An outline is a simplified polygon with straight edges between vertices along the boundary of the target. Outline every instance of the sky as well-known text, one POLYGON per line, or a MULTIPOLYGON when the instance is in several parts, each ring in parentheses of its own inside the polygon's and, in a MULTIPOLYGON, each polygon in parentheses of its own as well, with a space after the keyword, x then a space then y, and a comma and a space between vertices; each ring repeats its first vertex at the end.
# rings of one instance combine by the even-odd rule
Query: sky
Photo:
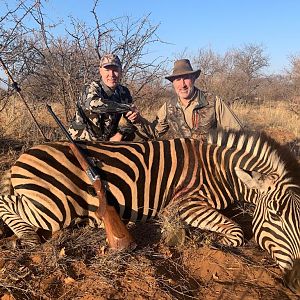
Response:
MULTIPOLYGON (((97 12, 101 23, 117 17, 128 16, 137 19, 149 14, 152 24, 160 24, 157 32, 160 38, 169 44, 161 44, 157 49, 153 49, 153 55, 171 58, 185 50, 187 54, 196 54, 200 48, 210 48, 215 52, 222 55, 231 48, 239 48, 248 43, 262 45, 266 54, 270 59, 269 73, 280 73, 289 66, 289 55, 300 55, 300 1, 296 0, 253 0, 249 1, 235 0, 212 0, 208 1, 196 0, 179 1, 159 0, 144 1, 140 0, 100 0, 97 8, 97 12)), ((93 4, 93 0, 48 0, 49 18, 61 17, 66 21, 69 14, 88 23, 94 21, 90 11, 93 4)))
MULTIPOLYGON (((189 55, 196 55, 199 49, 206 49, 210 48, 216 53, 222 55, 227 51, 233 48, 240 48, 247 44, 262 45, 264 52, 270 59, 270 66, 267 73, 280 73, 289 67, 289 55, 300 55, 300 1, 296 0, 253 0, 249 1, 235 0, 212 0, 208 1, 196 0, 181 1, 177 0, 154 0, 148 1, 144 0, 99 0, 97 10, 100 24, 118 17, 129 16, 135 20, 150 14, 150 20, 153 25, 160 24, 156 34, 167 44, 162 44, 152 49, 152 55, 171 59, 184 51, 189 55)), ((53 21, 61 19, 67 22, 70 15, 91 25, 95 24, 91 10, 93 6, 93 0, 48 0, 45 7, 47 16, 53 21)), ((0 0, 0 11, 2 3, 5 0, 0 0)))

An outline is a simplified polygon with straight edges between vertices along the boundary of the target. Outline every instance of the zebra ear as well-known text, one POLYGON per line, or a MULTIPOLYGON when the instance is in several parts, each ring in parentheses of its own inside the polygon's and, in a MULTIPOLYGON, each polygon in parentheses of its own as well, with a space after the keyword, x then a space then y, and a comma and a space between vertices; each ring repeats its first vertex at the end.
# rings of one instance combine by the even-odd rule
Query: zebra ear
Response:
POLYGON ((262 190, 266 189, 271 185, 270 178, 272 182, 273 180, 266 175, 255 171, 249 171, 241 169, 237 167, 235 169, 237 176, 248 188, 253 189, 257 189, 262 190))

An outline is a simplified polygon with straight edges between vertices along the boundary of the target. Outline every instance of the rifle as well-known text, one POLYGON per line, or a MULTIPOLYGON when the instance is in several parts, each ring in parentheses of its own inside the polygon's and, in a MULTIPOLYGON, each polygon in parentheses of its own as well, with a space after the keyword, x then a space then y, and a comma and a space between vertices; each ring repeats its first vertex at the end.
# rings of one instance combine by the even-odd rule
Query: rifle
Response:
POLYGON ((93 108, 92 110, 93 112, 101 114, 106 113, 126 113, 133 110, 133 105, 131 104, 127 104, 115 102, 116 101, 105 100, 101 106, 93 108))
MULTIPOLYGON (((91 109, 95 113, 101 114, 110 113, 126 113, 129 111, 135 111, 135 107, 134 104, 129 104, 114 102, 116 101, 105 100, 101 106, 91 109)), ((140 122, 140 126, 143 128, 144 132, 149 140, 153 139, 153 138, 149 133, 148 129, 145 126, 144 121, 140 122)), ((80 104, 77 101, 77 108, 82 118, 85 119, 85 115, 80 104)))
POLYGON ((74 155, 77 159, 81 166, 88 176, 94 188, 99 199, 99 206, 95 214, 102 220, 104 224, 107 237, 108 243, 111 248, 116 250, 129 249, 134 249, 136 245, 132 237, 124 224, 121 220, 114 207, 108 204, 107 201, 105 190, 103 186, 99 175, 95 167, 85 156, 82 149, 76 144, 69 133, 55 114, 52 109, 50 105, 47 104, 47 108, 50 113, 56 122, 62 130, 70 142, 70 147, 74 155))

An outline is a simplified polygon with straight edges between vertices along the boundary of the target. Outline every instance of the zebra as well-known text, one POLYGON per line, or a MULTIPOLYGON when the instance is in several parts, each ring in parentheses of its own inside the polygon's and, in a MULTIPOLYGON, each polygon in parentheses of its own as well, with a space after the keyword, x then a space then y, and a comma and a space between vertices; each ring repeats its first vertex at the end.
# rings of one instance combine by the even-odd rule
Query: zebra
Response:
MULTIPOLYGON (((244 235, 241 227, 232 220, 222 214, 222 210, 238 201, 244 201, 254 204, 253 223, 253 231, 256 242, 271 255, 284 273, 284 279, 290 289, 296 292, 300 291, 300 168, 296 159, 284 148, 264 134, 242 131, 238 132, 217 130, 211 133, 206 141, 188 138, 142 142, 80 142, 80 145, 97 167, 106 190, 109 203, 115 207, 123 221, 144 222, 155 217, 166 207, 176 204, 181 220, 191 226, 219 233, 223 244, 236 247, 241 246, 244 242, 244 235)), ((43 144, 32 147, 20 156, 11 169, 11 183, 14 193, 0 196, 0 216, 22 242, 34 245, 40 242, 35 229, 40 228, 55 232, 86 218, 95 226, 101 226, 101 222, 96 216, 98 202, 88 177, 70 150, 69 143, 63 141, 43 144)))

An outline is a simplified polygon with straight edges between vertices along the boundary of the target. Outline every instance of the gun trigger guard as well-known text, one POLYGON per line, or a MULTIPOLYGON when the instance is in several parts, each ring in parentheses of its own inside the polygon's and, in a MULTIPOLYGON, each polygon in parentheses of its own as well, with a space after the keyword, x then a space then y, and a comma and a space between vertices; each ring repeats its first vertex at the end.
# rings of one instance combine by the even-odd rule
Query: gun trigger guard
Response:
POLYGON ((86 172, 91 182, 95 182, 96 180, 100 178, 101 177, 97 174, 96 174, 89 168, 86 172))

